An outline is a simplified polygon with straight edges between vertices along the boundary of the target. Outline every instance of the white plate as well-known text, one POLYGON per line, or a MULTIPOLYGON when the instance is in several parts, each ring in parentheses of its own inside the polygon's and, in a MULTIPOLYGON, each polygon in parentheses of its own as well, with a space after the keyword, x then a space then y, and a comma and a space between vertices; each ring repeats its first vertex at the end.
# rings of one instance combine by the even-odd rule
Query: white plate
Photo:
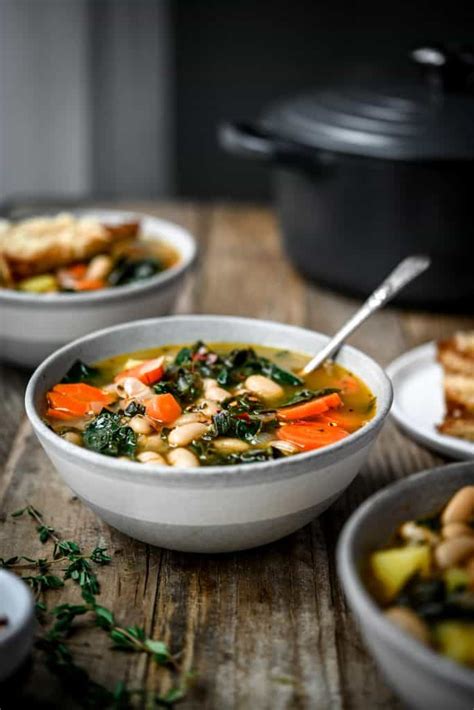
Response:
POLYGON ((416 440, 436 451, 456 459, 465 460, 474 458, 474 443, 438 433, 436 426, 442 422, 444 415, 444 397, 441 366, 436 362, 436 345, 432 342, 416 348, 399 357, 390 364, 386 371, 392 381, 394 389, 394 398, 391 413, 399 426, 408 434, 416 440))

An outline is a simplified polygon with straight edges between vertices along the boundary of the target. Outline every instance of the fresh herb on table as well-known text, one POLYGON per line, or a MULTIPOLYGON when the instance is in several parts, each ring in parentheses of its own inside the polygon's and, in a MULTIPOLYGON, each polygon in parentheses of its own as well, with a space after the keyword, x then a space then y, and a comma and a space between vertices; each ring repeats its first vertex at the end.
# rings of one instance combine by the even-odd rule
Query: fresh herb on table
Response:
POLYGON ((110 563, 111 559, 106 553, 106 548, 97 547, 87 554, 83 554, 77 542, 61 539, 53 528, 44 522, 42 514, 30 504, 14 513, 12 517, 20 517, 25 513, 36 522, 38 537, 43 544, 53 542, 53 548, 50 556, 36 559, 20 555, 0 560, 0 566, 17 571, 25 582, 31 586, 37 599, 36 607, 38 622, 43 630, 35 645, 43 653, 46 666, 58 678, 72 698, 84 708, 114 708, 122 710, 130 710, 136 706, 135 699, 150 708, 164 707, 169 708, 185 697, 189 677, 185 677, 184 683, 173 688, 163 695, 148 692, 142 689, 130 689, 121 680, 112 691, 94 681, 86 670, 76 664, 67 641, 80 627, 76 622, 79 618, 106 633, 116 650, 147 654, 155 664, 169 668, 176 674, 181 674, 177 656, 172 654, 167 644, 149 637, 142 626, 124 626, 117 621, 113 612, 97 602, 96 597, 100 591, 100 585, 91 563, 98 566, 110 563), (74 581, 81 589, 82 603, 62 603, 48 610, 44 598, 49 590, 64 586, 68 579, 74 581), (63 565, 63 577, 50 573, 51 568, 56 565, 63 565), (24 569, 34 569, 38 574, 22 575, 24 569))
POLYGON ((84 431, 83 440, 85 447, 99 453, 114 457, 123 456, 134 457, 137 445, 137 436, 130 426, 122 424, 122 416, 118 413, 114 413, 104 408, 99 415, 88 424, 84 431))

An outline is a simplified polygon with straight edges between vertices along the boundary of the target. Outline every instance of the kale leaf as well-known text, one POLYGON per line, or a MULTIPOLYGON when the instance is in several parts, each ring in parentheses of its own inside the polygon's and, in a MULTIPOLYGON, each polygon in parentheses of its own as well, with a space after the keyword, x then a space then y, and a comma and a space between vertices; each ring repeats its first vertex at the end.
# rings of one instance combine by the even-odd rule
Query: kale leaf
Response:
POLYGON ((173 364, 172 366, 168 367, 162 380, 154 386, 154 390, 157 394, 170 393, 183 404, 192 403, 198 398, 202 390, 202 382, 200 376, 182 367, 176 368, 173 364))
POLYGON ((117 263, 115 267, 108 277, 108 281, 111 286, 116 286, 129 284, 138 281, 149 278, 163 270, 163 266, 159 260, 155 258, 147 258, 130 260, 126 258, 122 258, 117 263))
POLYGON ((62 379, 60 383, 67 383, 92 382, 100 373, 99 369, 87 365, 79 359, 74 362, 62 379))
POLYGON ((221 465, 229 465, 253 463, 271 460, 284 456, 279 450, 269 447, 262 449, 251 449, 247 451, 238 453, 225 454, 214 449, 211 441, 202 439, 192 443, 190 447, 198 458, 201 464, 206 466, 221 465))
POLYGON ((96 452, 115 457, 122 456, 134 457, 137 445, 137 437, 134 431, 127 425, 123 425, 120 414, 103 409, 99 415, 87 425, 84 431, 83 440, 85 447, 96 452))
POLYGON ((131 401, 125 409, 123 413, 127 417, 133 417, 137 415, 144 415, 146 411, 145 406, 135 401, 131 401))
POLYGON ((225 436, 236 437, 243 440, 252 441, 263 425, 261 421, 258 417, 247 414, 235 416, 227 410, 223 410, 213 416, 213 428, 215 436, 225 436))
POLYGON ((285 407, 313 400, 314 399, 331 394, 340 392, 340 388, 322 388, 318 390, 305 389, 295 392, 284 404, 280 404, 279 407, 285 407))

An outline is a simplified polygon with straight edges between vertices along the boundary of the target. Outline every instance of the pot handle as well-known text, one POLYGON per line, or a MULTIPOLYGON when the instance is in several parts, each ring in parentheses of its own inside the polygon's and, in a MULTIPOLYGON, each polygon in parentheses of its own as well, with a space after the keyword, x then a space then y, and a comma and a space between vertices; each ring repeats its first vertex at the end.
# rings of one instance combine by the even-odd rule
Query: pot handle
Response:
POLYGON ((228 152, 234 155, 241 157, 267 161, 273 160, 276 156, 277 151, 276 142, 268 133, 259 128, 254 124, 243 122, 227 122, 219 125, 218 134, 219 144, 228 152))
POLYGON ((230 153, 237 156, 267 162, 310 162, 308 151, 301 148, 298 144, 283 140, 254 124, 246 122, 227 122, 220 125, 218 131, 218 139, 220 146, 230 153))

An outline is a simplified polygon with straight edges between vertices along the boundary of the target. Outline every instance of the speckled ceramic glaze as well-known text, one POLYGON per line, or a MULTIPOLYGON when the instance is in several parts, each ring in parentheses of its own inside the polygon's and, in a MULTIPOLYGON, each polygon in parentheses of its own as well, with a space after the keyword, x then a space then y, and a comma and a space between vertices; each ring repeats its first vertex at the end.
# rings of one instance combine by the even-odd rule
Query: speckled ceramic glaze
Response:
POLYGON ((76 210, 72 213, 78 216, 93 216, 105 223, 114 224, 140 219, 143 233, 148 237, 157 238, 175 248, 180 255, 179 262, 174 266, 144 281, 123 286, 91 292, 74 294, 63 293, 33 294, 0 288, 0 358, 25 367, 34 367, 57 348, 83 335, 104 327, 139 318, 163 315, 171 310, 188 271, 196 255, 195 239, 185 230, 177 225, 144 214, 111 210, 76 210))
POLYGON ((375 660, 389 683, 406 704, 418 710, 470 710, 474 705, 474 672, 426 648, 387 620, 365 588, 360 575, 361 564, 369 552, 389 540, 394 531, 403 521, 426 516, 439 511, 458 488, 468 484, 474 484, 474 462, 445 466, 417 474, 384 489, 370 498, 356 510, 344 527, 338 546, 338 569, 349 604, 357 618, 364 639, 375 660))
POLYGON ((34 603, 32 594, 26 584, 16 575, 6 570, 0 569, 0 616, 6 617, 8 623, 0 632, 0 683, 18 668, 26 658, 32 647, 35 624, 34 615, 34 603))
POLYGON ((27 388, 26 409, 35 431, 48 456, 69 485, 100 517, 126 534, 155 545, 192 552, 219 552, 249 548, 273 541, 298 529, 329 506, 354 478, 363 463, 391 405, 392 397, 391 384, 381 368, 371 359, 355 349, 343 347, 339 359, 341 364, 361 377, 377 397, 376 415, 368 424, 343 441, 322 449, 272 461, 253 464, 182 469, 166 467, 152 467, 106 457, 73 445, 53 433, 41 419, 46 391, 58 382, 77 357, 88 363, 134 350, 167 344, 193 342, 199 339, 210 342, 237 342, 285 348, 312 354, 328 341, 326 336, 298 328, 271 322, 221 316, 178 316, 136 322, 104 330, 81 339, 50 356, 34 373, 27 388))

